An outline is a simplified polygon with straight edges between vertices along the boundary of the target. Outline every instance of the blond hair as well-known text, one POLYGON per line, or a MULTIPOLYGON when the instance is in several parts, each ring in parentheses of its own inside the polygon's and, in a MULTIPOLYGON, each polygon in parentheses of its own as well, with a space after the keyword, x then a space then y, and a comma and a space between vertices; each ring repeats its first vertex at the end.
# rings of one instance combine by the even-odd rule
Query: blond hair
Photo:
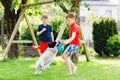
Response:
POLYGON ((42 18, 43 19, 44 18, 48 19, 48 16, 47 15, 43 15, 42 18))

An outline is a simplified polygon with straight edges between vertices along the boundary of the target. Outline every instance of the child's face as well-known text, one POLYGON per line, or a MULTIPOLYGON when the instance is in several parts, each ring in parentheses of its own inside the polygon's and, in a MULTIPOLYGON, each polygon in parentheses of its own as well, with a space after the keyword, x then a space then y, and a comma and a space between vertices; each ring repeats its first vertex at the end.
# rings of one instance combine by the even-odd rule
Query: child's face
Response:
POLYGON ((71 18, 67 18, 66 20, 69 25, 71 25, 74 21, 75 20, 71 18))
POLYGON ((47 24, 48 23, 48 19, 46 18, 42 18, 42 20, 43 24, 47 24))

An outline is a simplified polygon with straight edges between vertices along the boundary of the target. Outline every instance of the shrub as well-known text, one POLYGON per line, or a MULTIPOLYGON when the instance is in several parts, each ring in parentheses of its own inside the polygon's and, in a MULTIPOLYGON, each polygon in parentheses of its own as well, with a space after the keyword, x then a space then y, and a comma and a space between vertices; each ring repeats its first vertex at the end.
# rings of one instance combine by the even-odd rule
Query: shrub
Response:
MULTIPOLYGON (((51 24, 53 28, 53 32, 55 40, 56 40, 58 33, 59 35, 60 28, 63 22, 64 21, 59 20, 55 20, 51 22, 51 24)), ((68 27, 66 27, 62 36, 62 39, 68 39, 68 34, 69 30, 68 32, 68 27)))
MULTIPOLYGON (((28 28, 26 27, 22 28, 22 31, 19 33, 21 33, 20 38, 22 40, 32 40, 32 37, 28 28)), ((37 30, 38 29, 34 28, 34 32, 36 39, 39 45, 39 39, 36 34, 37 30)), ((33 44, 29 44, 27 43, 22 45, 30 46, 33 44)))
POLYGON ((109 56, 109 53, 108 55, 105 49, 107 41, 109 37, 115 35, 113 34, 118 34, 118 30, 116 21, 115 20, 111 18, 106 18, 100 17, 96 19, 95 18, 95 22, 94 20, 92 27, 93 25, 93 39, 94 43, 93 41, 95 51, 100 55, 98 56, 100 56, 104 55, 109 56))
POLYGON ((61 20, 57 21, 59 20, 55 20, 51 22, 52 28, 53 26, 53 32, 55 40, 56 39, 58 34, 60 30, 60 26, 62 23, 62 21, 61 20))
POLYGON ((120 55, 120 33, 119 35, 115 35, 111 37, 107 40, 106 48, 106 52, 110 55, 111 54, 115 56, 116 56, 120 55))

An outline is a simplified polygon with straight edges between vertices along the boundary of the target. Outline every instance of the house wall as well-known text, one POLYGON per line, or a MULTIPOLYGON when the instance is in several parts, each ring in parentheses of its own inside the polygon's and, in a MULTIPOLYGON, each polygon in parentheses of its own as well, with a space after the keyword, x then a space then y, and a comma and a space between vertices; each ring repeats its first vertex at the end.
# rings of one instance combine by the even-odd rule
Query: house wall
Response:
POLYGON ((89 15, 94 14, 96 16, 111 17, 115 19, 117 23, 118 21, 120 27, 120 7, 116 5, 112 4, 114 5, 110 4, 106 4, 106 6, 104 2, 102 5, 102 2, 99 6, 97 2, 97 4, 93 3, 95 4, 91 5, 93 4, 89 5, 90 10, 88 12, 88 9, 84 6, 86 5, 81 5, 80 9, 81 23, 82 24, 81 27, 82 25, 83 34, 88 45, 89 46, 91 47, 92 45, 92 25, 91 20, 88 19, 92 16, 89 15), (86 20, 86 16, 88 20, 87 22, 90 22, 88 23, 84 22, 86 21, 85 18, 86 20))

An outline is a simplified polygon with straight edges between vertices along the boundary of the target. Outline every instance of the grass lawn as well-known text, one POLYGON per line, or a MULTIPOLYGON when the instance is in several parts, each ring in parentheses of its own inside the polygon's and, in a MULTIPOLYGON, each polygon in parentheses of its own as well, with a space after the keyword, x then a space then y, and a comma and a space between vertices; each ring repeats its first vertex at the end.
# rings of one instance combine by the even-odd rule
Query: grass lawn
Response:
POLYGON ((97 58, 93 58, 91 62, 86 62, 84 56, 80 56, 80 61, 78 63, 74 63, 77 65, 78 69, 77 68, 77 73, 71 76, 65 75, 66 73, 67 75, 67 70, 64 61, 60 58, 62 57, 57 57, 53 63, 51 64, 50 68, 45 70, 42 74, 36 75, 34 75, 35 69, 35 63, 38 58, 27 58, 19 57, 21 58, 11 60, 7 59, 6 61, 1 61, 0 59, 0 80, 120 80, 120 59, 111 59, 97 58))

